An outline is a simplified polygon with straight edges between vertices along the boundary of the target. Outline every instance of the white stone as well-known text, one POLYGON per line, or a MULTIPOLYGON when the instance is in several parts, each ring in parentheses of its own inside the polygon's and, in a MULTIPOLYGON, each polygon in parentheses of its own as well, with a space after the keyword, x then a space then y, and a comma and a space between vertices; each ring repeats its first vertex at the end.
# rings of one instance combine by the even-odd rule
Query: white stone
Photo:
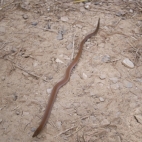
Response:
POLYGON ((123 81, 125 87, 130 88, 134 87, 132 86, 134 85, 130 82, 126 80, 123 81))
POLYGON ((87 76, 84 72, 82 76, 83 76, 83 79, 87 79, 87 76))
POLYGON ((34 62, 33 65, 35 68, 38 64, 38 62, 34 62))
POLYGON ((47 93, 50 94, 52 90, 52 88, 48 89, 47 88, 47 93))
POLYGON ((111 77, 113 78, 109 78, 113 83, 117 83, 118 82, 118 78, 116 77, 111 77))
POLYGON ((104 98, 101 97, 99 98, 101 102, 104 102, 105 101, 104 98))
POLYGON ((101 125, 109 125, 111 123, 106 119, 104 119, 101 123, 101 125))
POLYGON ((98 77, 102 80, 106 78, 106 75, 104 74, 102 74, 98 77))
POLYGON ((57 58, 56 61, 58 63, 64 63, 64 62, 57 58))
POLYGON ((62 18, 61 16, 61 21, 65 22, 68 21, 68 17, 64 16, 62 18))
POLYGON ((122 62, 123 65, 129 68, 134 68, 134 64, 127 58, 125 58, 122 62))
POLYGON ((119 84, 113 84, 112 83, 111 88, 115 90, 119 89, 120 85, 119 87, 119 84))
POLYGON ((86 8, 84 9, 89 9, 91 4, 89 1, 88 3, 86 3, 84 7, 86 8))
POLYGON ((105 44, 104 43, 100 43, 98 46, 101 48, 104 48, 105 46, 105 44))

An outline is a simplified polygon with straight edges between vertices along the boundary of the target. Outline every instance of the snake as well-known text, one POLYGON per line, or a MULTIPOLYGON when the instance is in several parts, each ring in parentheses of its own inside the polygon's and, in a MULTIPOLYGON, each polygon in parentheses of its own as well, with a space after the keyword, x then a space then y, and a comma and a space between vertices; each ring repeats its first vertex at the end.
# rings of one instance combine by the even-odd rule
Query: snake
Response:
POLYGON ((96 35, 99 29, 100 25, 100 19, 99 17, 96 29, 91 33, 84 37, 85 38, 81 41, 78 52, 75 58, 74 59, 67 68, 64 76, 62 80, 61 80, 56 84, 55 85, 52 90, 47 104, 44 115, 43 116, 43 117, 39 126, 35 131, 32 137, 34 137, 38 135, 42 130, 45 126, 50 116, 53 105, 57 96, 57 94, 60 88, 66 84, 69 80, 71 75, 71 73, 73 69, 77 64, 78 63, 82 53, 84 43, 90 38, 95 35, 96 35))

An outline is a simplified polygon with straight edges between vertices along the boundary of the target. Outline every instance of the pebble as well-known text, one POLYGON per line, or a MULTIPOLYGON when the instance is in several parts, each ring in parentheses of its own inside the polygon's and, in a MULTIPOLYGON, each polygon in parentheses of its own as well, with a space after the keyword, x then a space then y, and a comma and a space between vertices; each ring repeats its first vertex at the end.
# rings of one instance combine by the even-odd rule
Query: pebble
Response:
POLYGON ((60 129, 62 124, 61 121, 57 121, 56 124, 57 128, 60 129))
POLYGON ((105 99, 101 97, 98 99, 102 102, 106 101, 105 100, 105 99))
POLYGON ((57 58, 55 61, 58 63, 64 63, 64 62, 57 58))
POLYGON ((131 13, 133 13, 133 10, 131 9, 128 11, 131 13))
POLYGON ((0 27, 0 32, 5 33, 6 29, 5 31, 5 27, 0 27))
POLYGON ((47 93, 50 94, 51 94, 52 88, 48 89, 47 88, 47 93))
POLYGON ((104 43, 100 43, 98 46, 98 47, 103 48, 105 47, 105 44, 104 43))
POLYGON ((130 88, 134 87, 132 86, 134 85, 130 82, 126 80, 123 81, 125 87, 130 88))
POLYGON ((122 62, 123 65, 127 67, 132 69, 133 67, 134 69, 134 65, 133 62, 132 62, 127 58, 125 58, 122 62))
POLYGON ((84 73, 83 72, 82 77, 83 79, 87 79, 87 75, 84 73))
POLYGON ((102 74, 98 77, 102 80, 104 80, 106 77, 106 75, 104 74, 102 74))
POLYGON ((34 132, 36 131, 36 128, 31 128, 31 131, 34 132))
POLYGON ((57 40, 62 40, 63 39, 63 35, 62 32, 59 32, 57 36, 57 40))
POLYGON ((33 21, 31 24, 34 26, 35 26, 39 23, 37 21, 33 21))
POLYGON ((86 9, 90 9, 91 2, 89 2, 85 4, 84 7, 86 9))
POLYGON ((123 11, 120 11, 116 13, 116 16, 120 16, 118 17, 123 16, 127 13, 123 11))
POLYGON ((12 53, 15 53, 17 50, 14 46, 11 50, 12 53))
POLYGON ((22 74, 27 77, 29 76, 29 74, 25 72, 22 73, 22 74))
POLYGON ((101 123, 101 125, 109 125, 111 123, 106 119, 104 119, 101 123))
POLYGON ((28 19, 28 15, 24 14, 23 13, 23 18, 26 19, 28 19))
POLYGON ((1 80, 4 81, 5 79, 4 75, 3 77, 2 75, 1 80))
POLYGON ((0 123, 2 123, 2 121, 4 120, 0 119, 0 123))
POLYGON ((134 116, 137 121, 138 122, 142 124, 142 115, 136 115, 134 116))
POLYGON ((93 4, 97 5, 100 5, 100 2, 96 2, 93 4))
POLYGON ((66 48, 69 50, 72 49, 73 45, 71 42, 66 48))
POLYGON ((52 73, 51 75, 49 72, 48 77, 49 80, 53 79, 52 73))
POLYGON ((136 79, 135 81, 142 83, 142 79, 136 79))
POLYGON ((102 59, 103 60, 101 61, 106 63, 110 61, 110 56, 108 55, 104 55, 102 59))
POLYGON ((61 21, 65 22, 68 21, 68 17, 64 16, 62 18, 61 16, 61 21))
POLYGON ((33 65, 35 68, 38 64, 38 62, 34 62, 33 65))
POLYGON ((18 111, 16 111, 16 115, 19 115, 21 113, 18 111))
POLYGON ((112 83, 111 88, 115 90, 119 89, 119 85, 117 84, 113 84, 112 83))
POLYGON ((81 29, 82 29, 83 26, 79 24, 76 24, 75 26, 81 29))
POLYGON ((113 78, 109 78, 113 83, 117 83, 118 82, 118 78, 116 77, 111 77, 113 78))
POLYGON ((90 96, 94 96, 97 97, 97 94, 91 91, 90 94, 90 96))
POLYGON ((29 115, 29 112, 23 112, 24 117, 25 115, 29 115))
POLYGON ((14 94, 13 92, 13 101, 16 101, 18 97, 15 92, 14 94))

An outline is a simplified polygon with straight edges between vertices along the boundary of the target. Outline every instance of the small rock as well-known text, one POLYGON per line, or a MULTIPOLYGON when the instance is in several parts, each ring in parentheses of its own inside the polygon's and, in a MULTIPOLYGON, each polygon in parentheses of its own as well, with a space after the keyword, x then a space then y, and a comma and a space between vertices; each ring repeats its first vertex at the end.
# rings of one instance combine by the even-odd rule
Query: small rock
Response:
POLYGON ((57 128, 60 129, 62 124, 61 121, 57 121, 56 124, 57 128))
POLYGON ((18 111, 16 111, 16 115, 19 115, 21 113, 18 111))
POLYGON ((90 97, 91 96, 97 97, 97 94, 91 91, 90 93, 90 97))
POLYGON ((132 86, 134 85, 130 82, 126 80, 123 81, 125 87, 130 88, 134 87, 132 86))
POLYGON ((106 75, 104 74, 102 74, 98 77, 102 80, 104 80, 106 77, 106 75))
POLYGON ((136 79, 135 81, 142 83, 142 79, 136 79))
POLYGON ((31 128, 31 131, 34 132, 36 131, 36 128, 31 128))
POLYGON ((111 123, 106 119, 104 119, 101 123, 101 125, 109 125, 111 123))
POLYGON ((48 89, 47 88, 47 93, 50 94, 51 94, 52 90, 52 88, 48 89))
POLYGON ((22 74, 27 77, 29 76, 29 74, 25 72, 22 73, 22 74))
POLYGON ((14 53, 18 50, 14 47, 12 47, 11 52, 14 53))
POLYGON ((55 61, 58 63, 64 63, 64 62, 57 58, 55 61))
POLYGON ((100 43, 98 46, 98 47, 103 48, 105 47, 105 44, 104 43, 100 43))
POLYGON ((76 24, 75 26, 81 29, 82 29, 83 26, 79 24, 76 24))
POLYGON ((13 101, 16 101, 18 97, 15 92, 14 94, 13 92, 13 101))
POLYGON ((37 21, 33 21, 31 24, 34 26, 35 26, 39 23, 37 21))
POLYGON ((115 136, 116 141, 115 139, 115 141, 118 142, 122 142, 121 138, 119 137, 121 136, 115 136))
POLYGON ((0 119, 0 123, 2 123, 2 121, 4 120, 0 119))
POLYGON ((3 77, 2 75, 1 80, 4 81, 5 79, 4 75, 3 77))
POLYGON ((115 90, 119 89, 120 86, 117 84, 113 84, 112 83, 111 88, 115 90))
POLYGON ((64 16, 62 18, 61 16, 61 21, 65 22, 68 21, 68 17, 64 16))
POLYGON ((23 112, 24 117, 25 115, 29 115, 29 112, 23 112))
POLYGON ((26 19, 28 19, 28 15, 24 14, 23 13, 23 18, 26 19))
POLYGON ((138 123, 142 124, 142 115, 136 115, 134 116, 138 123))
POLYGON ((90 118, 95 124, 96 120, 97 120, 95 116, 90 116, 90 118))
POLYGON ((105 100, 105 99, 101 97, 98 99, 102 102, 106 101, 105 100))
POLYGON ((72 49, 73 45, 71 42, 66 48, 69 50, 72 49))
POLYGON ((83 79, 87 79, 87 76, 84 72, 82 75, 83 79))
POLYGON ((68 56, 64 55, 63 54, 63 58, 67 60, 71 60, 70 59, 68 56))
POLYGON ((110 56, 108 55, 104 55, 102 59, 103 60, 101 61, 106 63, 110 61, 110 56))
POLYGON ((57 40, 62 40, 63 39, 63 35, 62 32, 59 32, 57 36, 57 40))
POLYGON ((122 62, 123 65, 127 67, 132 69, 133 67, 134 69, 134 64, 127 58, 125 58, 122 62))
POLYGON ((33 65, 35 68, 38 64, 38 62, 34 62, 33 65))
POLYGON ((47 78, 50 80, 54 78, 53 77, 52 74, 49 73, 47 78))
POLYGON ((118 78, 116 77, 112 77, 114 78, 109 78, 113 83, 117 83, 118 82, 118 78))
POLYGON ((6 32, 5 27, 0 27, 0 31, 1 33, 5 33, 6 32))
POLYGON ((91 3, 89 2, 84 5, 85 9, 90 9, 90 7, 91 3))
POLYGON ((93 4, 97 5, 100 5, 100 2, 96 2, 93 4))
POLYGON ((128 11, 131 13, 133 13, 133 10, 131 9, 128 11))
POLYGON ((120 16, 118 17, 123 16, 127 13, 123 11, 120 11, 116 13, 116 16, 120 16))

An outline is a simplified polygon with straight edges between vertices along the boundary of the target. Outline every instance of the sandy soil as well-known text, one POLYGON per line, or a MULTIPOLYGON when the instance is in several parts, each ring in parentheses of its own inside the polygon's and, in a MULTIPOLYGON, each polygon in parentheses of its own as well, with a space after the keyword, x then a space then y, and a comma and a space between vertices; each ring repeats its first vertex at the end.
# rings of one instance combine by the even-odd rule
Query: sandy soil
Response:
POLYGON ((20 1, 16 0, 11 1, 1 0, 0 13, 0 141, 3 142, 142 142, 142 4, 141 0, 101 0, 84 3, 73 3, 73 1, 25 0, 20 1), (53 87, 64 75, 66 68, 75 56, 78 51, 79 44, 83 37, 96 28, 96 26, 99 16, 101 20, 100 28, 97 36, 91 38, 85 43, 82 56, 78 64, 72 72, 70 80, 65 86, 60 89, 50 117, 49 121, 42 132, 36 138, 32 138, 33 133, 38 126, 42 117, 51 91, 53 87), (121 63, 128 57, 134 67, 129 67, 121 63))

